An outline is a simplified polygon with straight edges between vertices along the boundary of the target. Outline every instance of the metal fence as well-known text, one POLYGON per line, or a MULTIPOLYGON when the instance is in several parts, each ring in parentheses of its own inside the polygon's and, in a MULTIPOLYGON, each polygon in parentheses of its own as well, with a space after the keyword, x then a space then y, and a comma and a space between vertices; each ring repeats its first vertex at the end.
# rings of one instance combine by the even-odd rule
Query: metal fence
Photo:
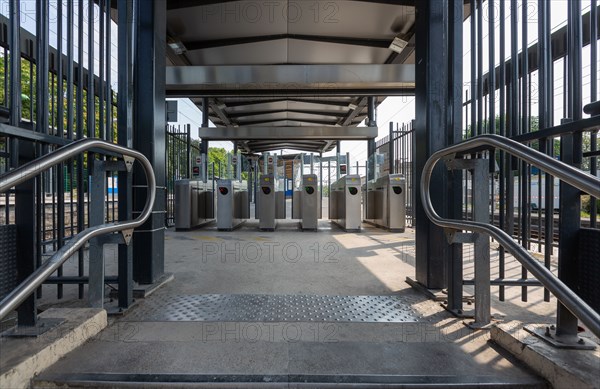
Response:
POLYGON ((415 215, 414 208, 417 182, 414 181, 421 176, 414 171, 414 162, 413 162, 415 142, 413 125, 413 121, 406 123, 390 123, 390 134, 376 142, 377 153, 384 156, 384 162, 380 169, 380 174, 403 174, 406 179, 407 190, 406 207, 406 219, 407 225, 413 227, 415 222, 415 215))
MULTIPOLYGON (((567 24, 551 32, 551 6, 555 13, 557 6, 544 1, 536 2, 536 13, 530 16, 528 2, 492 2, 470 1, 470 40, 465 47, 471 70, 469 83, 463 89, 466 97, 463 105, 464 123, 463 139, 482 134, 497 134, 508 137, 597 176, 597 132, 600 127, 597 118, 583 119, 583 104, 597 100, 598 74, 597 70, 598 8, 596 0, 564 3, 562 8, 567 17, 567 24), (590 61, 584 67, 582 54, 587 45, 590 61), (483 47, 488 47, 486 63, 484 67, 483 47), (538 38, 532 45, 528 37, 536 34, 538 38), (584 93, 584 77, 589 88, 589 93, 584 93), (588 13, 581 11, 589 5, 588 13), (497 47, 495 34, 499 34, 497 47)), ((597 208, 595 199, 582 198, 577 191, 563 184, 557 188, 553 177, 539 172, 527 164, 506 156, 504 152, 492 153, 484 152, 472 156, 489 158, 490 163, 491 189, 490 210, 493 222, 512 235, 526 248, 542 254, 544 263, 549 269, 553 263, 568 273, 565 257, 572 256, 577 249, 577 234, 579 229, 586 226, 597 228, 597 208)), ((500 300, 504 300, 505 252, 500 248, 498 283, 500 300)), ((470 178, 467 178, 463 212, 468 215, 470 210, 470 178)), ((527 287, 522 286, 521 299, 527 301, 527 287)), ((520 275, 524 281, 528 278, 528 272, 523 268, 520 275)), ((550 294, 546 291, 544 299, 549 302, 550 294)))
MULTIPOLYGON (((22 11, 20 1, 8 1, 10 18, 0 16, 0 115, 0 174, 59 148, 75 140, 92 137, 129 146, 125 135, 121 138, 117 128, 117 94, 113 87, 112 74, 117 65, 112 53, 116 39, 113 33, 114 22, 111 17, 111 6, 114 0, 56 2, 51 7, 47 0, 36 1, 35 15, 29 15, 35 22, 35 35, 21 27, 22 11), (59 38, 54 46, 49 43, 52 28, 59 38)), ((64 245, 67 240, 87 227, 89 210, 88 194, 89 178, 95 160, 113 161, 113 156, 90 152, 55 167, 35 179, 1 195, 0 200, 0 224, 19 224, 21 233, 18 240, 23 243, 19 248, 20 274, 28 274, 53 252, 64 245)), ((56 285, 58 299, 62 298, 65 285, 76 284, 78 298, 83 298, 86 280, 83 249, 78 254, 75 274, 65 274, 62 268, 48 282, 56 285), (70 283, 68 277, 79 280, 70 283)), ((119 179, 127 183, 127 175, 116 171, 106 171, 106 198, 105 221, 111 221, 119 219, 118 199, 119 189, 125 190, 125 185, 118 185, 119 179)), ((28 314, 19 312, 19 320, 25 323, 34 321, 34 310, 28 314)))
POLYGON ((200 149, 198 141, 192 139, 191 134, 191 126, 188 124, 183 126, 179 125, 170 125, 167 127, 166 138, 166 180, 167 184, 166 199, 166 215, 165 226, 170 227, 175 226, 175 181, 183 179, 191 179, 194 175, 194 167, 200 168, 196 162, 196 158, 200 156, 200 149))

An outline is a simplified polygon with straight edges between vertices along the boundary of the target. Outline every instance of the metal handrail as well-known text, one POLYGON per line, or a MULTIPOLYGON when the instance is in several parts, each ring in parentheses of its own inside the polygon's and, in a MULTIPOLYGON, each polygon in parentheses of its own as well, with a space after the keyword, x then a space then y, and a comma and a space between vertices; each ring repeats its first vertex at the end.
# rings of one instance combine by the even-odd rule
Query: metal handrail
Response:
POLYGON ((135 220, 109 223, 87 228, 75 236, 23 281, 0 302, 0 321, 29 297, 50 276, 88 241, 93 238, 110 233, 134 229, 143 224, 151 214, 156 196, 156 183, 152 165, 144 155, 137 151, 97 139, 82 139, 64 146, 50 154, 41 157, 7 173, 0 177, 0 194, 5 191, 38 175, 44 171, 81 153, 93 149, 100 149, 115 153, 138 160, 142 164, 146 177, 148 189, 146 203, 140 215, 135 220))
POLYGON ((535 259, 526 249, 521 246, 509 235, 494 225, 473 221, 444 219, 438 215, 433 207, 429 191, 432 172, 438 161, 446 156, 464 152, 484 146, 491 146, 504 151, 525 161, 530 164, 595 197, 600 197, 600 179, 586 173, 512 140, 496 135, 481 135, 433 153, 424 166, 420 184, 421 198, 425 212, 431 221, 438 226, 458 230, 465 230, 487 234, 493 237, 550 291, 562 304, 585 324, 596 336, 600 337, 600 315, 548 269, 535 259))

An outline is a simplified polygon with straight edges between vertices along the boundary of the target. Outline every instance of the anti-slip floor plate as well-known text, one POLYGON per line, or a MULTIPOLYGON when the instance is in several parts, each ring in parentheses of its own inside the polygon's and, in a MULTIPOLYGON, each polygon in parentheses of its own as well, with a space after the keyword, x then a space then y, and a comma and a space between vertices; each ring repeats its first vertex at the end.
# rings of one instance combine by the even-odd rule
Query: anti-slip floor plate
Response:
POLYGON ((258 322, 379 322, 418 322, 421 316, 410 307, 418 301, 404 296, 327 296, 305 295, 259 295, 249 294, 231 295, 212 294, 208 295, 175 295, 153 296, 123 319, 127 321, 193 321, 258 322))

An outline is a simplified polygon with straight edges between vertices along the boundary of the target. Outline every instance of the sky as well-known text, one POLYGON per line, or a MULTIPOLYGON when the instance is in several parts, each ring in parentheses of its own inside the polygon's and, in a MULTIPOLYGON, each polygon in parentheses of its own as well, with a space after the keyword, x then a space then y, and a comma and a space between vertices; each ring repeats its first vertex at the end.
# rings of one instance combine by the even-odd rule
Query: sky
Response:
MULTIPOLYGON (((397 123, 408 123, 415 117, 414 97, 388 97, 377 109, 377 123, 379 130, 378 140, 387 135, 390 121, 397 123)), ((189 99, 178 99, 179 115, 177 125, 191 124, 192 128, 200 127, 202 120, 202 113, 189 99)), ((488 41, 489 27, 490 20, 487 16, 489 4, 494 4, 495 14, 494 26, 495 36, 495 63, 499 65, 499 25, 498 20, 500 0, 484 1, 483 35, 484 42, 488 41)), ((62 39, 64 51, 66 54, 66 15, 64 15, 63 30, 58 34, 56 0, 50 0, 50 32, 49 39, 51 46, 55 47, 60 35, 62 39)), ((566 23, 568 0, 550 0, 551 28, 554 32, 566 23)), ((341 146, 342 155, 349 151, 352 165, 358 160, 362 165, 367 158, 367 147, 365 141, 342 141, 341 146)), ((470 26, 470 18, 464 22, 463 44, 465 48, 463 63, 464 92, 470 89, 470 26)), ((35 0, 21 0, 21 26, 35 35, 35 0)), ((528 41, 530 45, 537 40, 537 0, 529 0, 525 2, 528 28, 528 41)), ((560 60, 555 67, 555 111, 554 118, 556 125, 563 116, 562 109, 562 84, 563 70, 560 60)), ((584 104, 590 101, 590 54, 589 46, 583 49, 583 98, 584 104)), ((111 23, 112 42, 111 47, 111 82, 113 89, 117 90, 117 27, 115 23, 111 23)), ((83 7, 84 38, 83 57, 84 65, 88 62, 87 36, 89 15, 87 6, 83 7)), ((99 45, 99 19, 97 5, 93 17, 95 49, 97 54, 99 45)), ((486 74, 488 67, 489 44, 481 45, 483 57, 483 69, 486 74)), ((0 15, 9 16, 9 0, 0 0, 0 15)), ((211 142, 211 146, 232 149, 232 142, 211 142)), ((78 28, 78 2, 74 2, 74 28, 78 28)), ((508 58, 510 54, 510 32, 505 38, 506 46, 505 51, 508 58)), ((511 14, 510 3, 506 1, 506 18, 508 24, 511 14)), ((589 1, 584 0, 582 6, 583 13, 589 11, 590 6, 589 1)), ((537 101, 532 98, 532 115, 537 115, 537 101)), ((95 74, 99 73, 99 60, 96 54, 94 66, 95 74)), ((521 3, 518 11, 519 25, 523 24, 521 3)), ((531 74, 533 88, 536 88, 537 72, 531 74)), ((77 61, 78 44, 74 41, 74 54, 77 61)), ((192 131, 194 138, 198 137, 198 131, 192 131)), ((297 153, 297 151, 288 150, 283 152, 297 153)), ((334 155, 335 151, 324 155, 334 155)), ((522 39, 519 35, 519 48, 522 39)), ((467 118, 463 120, 465 127, 467 118)))

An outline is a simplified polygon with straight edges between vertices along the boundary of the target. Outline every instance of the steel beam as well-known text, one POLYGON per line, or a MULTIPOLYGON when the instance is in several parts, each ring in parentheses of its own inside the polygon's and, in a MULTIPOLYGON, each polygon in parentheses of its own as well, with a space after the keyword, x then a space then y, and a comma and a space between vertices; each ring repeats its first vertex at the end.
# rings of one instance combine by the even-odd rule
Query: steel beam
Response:
POLYGON ((203 139, 212 140, 228 140, 232 141, 243 140, 326 140, 365 140, 376 137, 378 132, 378 127, 326 127, 312 126, 290 127, 241 127, 199 128, 203 139))
POLYGON ((312 124, 326 126, 332 126, 336 125, 336 122, 321 120, 304 119, 284 118, 276 118, 274 119, 252 120, 238 120, 237 124, 241 126, 253 126, 271 123, 290 122, 297 123, 312 124))
MULTIPOLYGON (((272 89, 262 89, 250 88, 246 86, 240 86, 240 89, 224 89, 220 88, 214 89, 175 89, 167 90, 166 95, 169 98, 187 98, 210 97, 281 97, 289 100, 292 97, 313 97, 317 96, 324 97, 371 96, 415 96, 415 89, 413 86, 407 87, 391 88, 387 87, 369 88, 356 88, 352 89, 327 87, 307 88, 292 88, 288 85, 271 85, 272 89)), ((209 88, 215 85, 208 85, 209 88)))
MULTIPOLYGON (((228 126, 233 124, 232 123, 230 119, 227 115, 220 107, 220 103, 215 99, 214 99, 212 104, 208 103, 211 105, 213 111, 219 118, 223 124, 228 126)), ((209 112, 209 110, 206 111, 209 112)))
POLYGON ((278 34, 255 36, 238 37, 221 39, 193 41, 188 41, 182 42, 183 46, 189 51, 199 50, 237 45, 263 42, 286 39, 300 40, 314 42, 318 42, 339 44, 380 48, 388 48, 392 42, 392 39, 353 38, 349 37, 328 36, 316 35, 292 34, 287 33, 285 34, 278 34))
MULTIPOLYGON (((167 5, 167 9, 170 10, 198 7, 205 6, 212 6, 232 2, 239 1, 237 0, 203 0, 201 3, 197 0, 170 0, 167 5)), ((414 6, 416 0, 352 0, 350 1, 365 2, 389 5, 414 6)))
POLYGON ((368 64, 351 65, 249 65, 227 66, 170 66, 166 68, 166 91, 175 91, 230 90, 238 92, 245 90, 254 91, 269 91, 281 89, 287 89, 291 95, 296 90, 308 89, 321 91, 325 94, 329 91, 344 89, 370 89, 375 88, 392 90, 413 87, 415 80, 415 66, 410 64, 386 64, 382 65, 368 64))

